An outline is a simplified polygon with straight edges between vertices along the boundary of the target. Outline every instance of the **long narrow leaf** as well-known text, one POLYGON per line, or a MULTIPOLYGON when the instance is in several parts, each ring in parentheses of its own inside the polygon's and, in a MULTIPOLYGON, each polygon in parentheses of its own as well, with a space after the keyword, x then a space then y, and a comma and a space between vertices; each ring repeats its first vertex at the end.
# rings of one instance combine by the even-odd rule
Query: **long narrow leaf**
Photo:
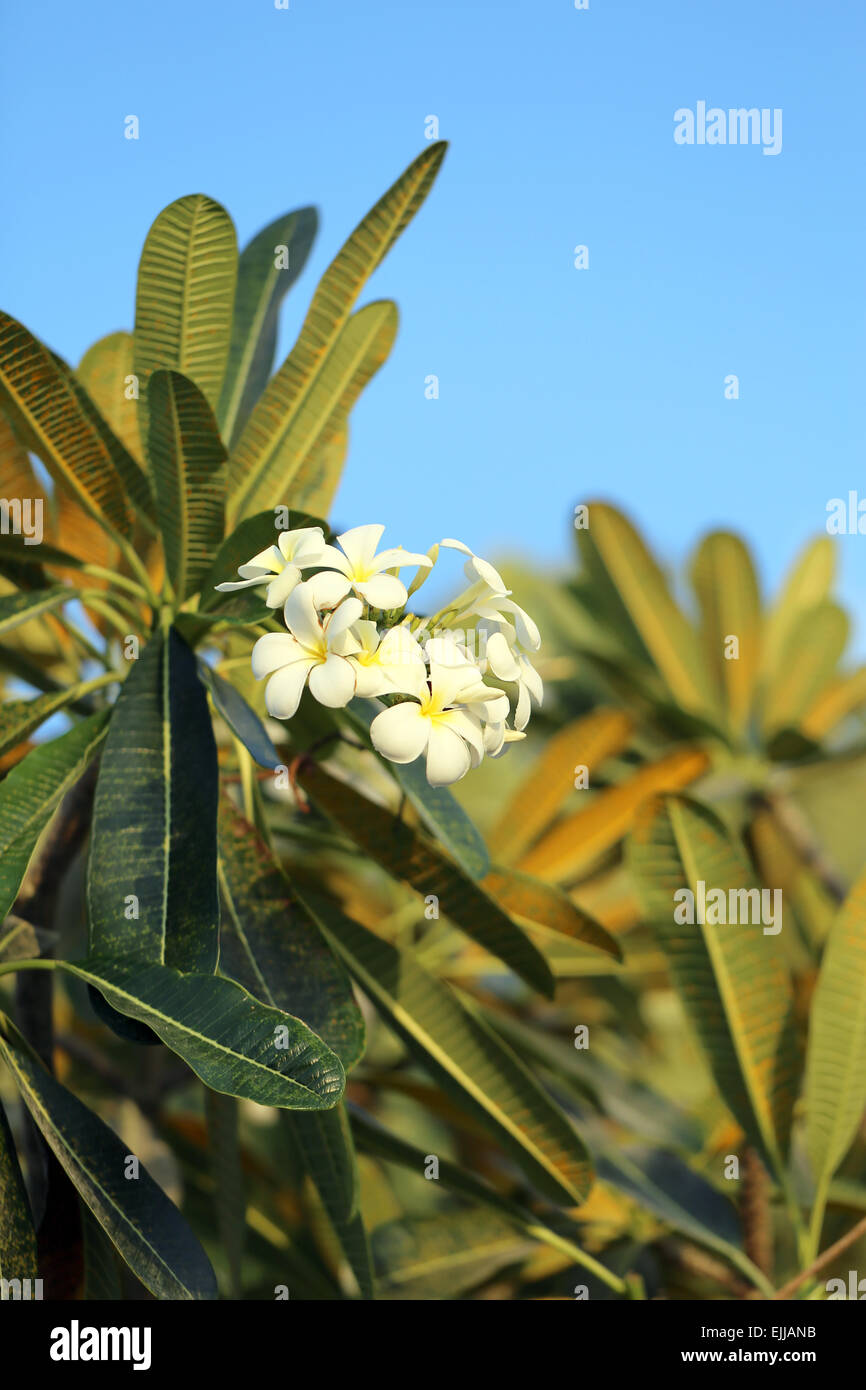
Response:
POLYGON ((216 829, 218 786, 216 750, 205 693, 197 675, 195 658, 181 638, 172 630, 152 636, 131 670, 117 700, 99 774, 93 818, 87 882, 91 953, 123 956, 126 960, 165 962, 180 969, 213 972, 217 964, 219 911, 216 864, 216 829))
POLYGON ((436 896, 440 913, 448 917, 480 945, 503 961, 534 988, 552 996, 554 985, 546 961, 526 935, 485 891, 440 852, 433 842, 426 839, 388 811, 376 805, 347 786, 334 780, 318 766, 305 764, 299 774, 299 782, 321 808, 350 835, 355 842, 390 873, 408 884, 423 897, 436 896))
POLYGON ((234 443, 269 378, 276 348, 279 309, 283 299, 303 270, 316 234, 318 220, 315 207, 304 207, 280 217, 261 230, 244 249, 240 256, 228 363, 220 402, 219 419, 224 438, 234 443))
POLYGON ((195 383, 176 371, 155 370, 148 385, 149 419, 148 453, 155 486, 159 522, 165 550, 167 571, 180 602, 197 591, 224 533, 225 451, 209 404, 195 383))
POLYGON ((216 1287, 213 1272, 200 1244, 178 1211, 141 1165, 135 1180, 129 1180, 129 1149, 106 1125, 71 1094, 44 1068, 9 1019, 0 1016, 0 1054, 10 1067, 28 1110, 75 1187, 133 1272, 158 1299, 215 1299, 216 1287))
POLYGON ((409 953, 402 952, 349 918, 327 899, 307 889, 301 896, 359 984, 421 1064, 462 1108, 467 1109, 504 1149, 538 1190, 555 1203, 579 1204, 586 1196, 593 1180, 588 1153, 573 1128, 513 1052, 474 1013, 470 1013, 450 987, 426 973, 409 953))
POLYGON ((359 224, 329 267, 317 289, 295 347, 255 406, 230 461, 229 487, 231 516, 237 521, 256 510, 261 484, 268 478, 288 432, 318 384, 365 281, 372 274, 424 201, 444 156, 446 145, 440 141, 427 147, 359 224))
POLYGON ((683 796, 654 797, 642 809, 635 823, 630 849, 630 862, 646 917, 667 959, 683 1004, 702 1043, 721 1094, 754 1145, 762 1151, 777 1174, 783 1169, 800 1066, 795 1024, 793 989, 777 934, 759 919, 764 907, 747 860, 711 811, 683 796), (685 888, 697 897, 702 882, 706 891, 722 890, 726 906, 724 922, 707 924, 697 906, 692 924, 687 921, 688 899, 674 897, 685 888), (728 921, 730 904, 748 921, 728 921), (752 889, 761 908, 745 896, 752 889))

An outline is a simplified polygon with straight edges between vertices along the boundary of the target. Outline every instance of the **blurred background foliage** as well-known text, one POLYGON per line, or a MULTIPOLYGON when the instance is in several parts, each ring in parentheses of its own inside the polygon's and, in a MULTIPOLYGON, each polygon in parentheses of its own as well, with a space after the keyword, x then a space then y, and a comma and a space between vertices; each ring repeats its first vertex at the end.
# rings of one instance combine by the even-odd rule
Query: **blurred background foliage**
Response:
MULTIPOLYGON (((247 595, 217 596, 212 587, 267 540, 267 509, 286 500, 296 518, 326 516, 348 451, 348 413, 394 341, 397 309, 386 300, 352 311, 363 283, 424 199, 444 152, 432 146, 372 210, 325 274, 291 357, 271 376, 279 303, 302 267, 317 227, 312 208, 284 214, 236 257, 228 216, 201 194, 171 204, 152 227, 142 256, 134 333, 114 332, 93 346, 73 374, 45 348, 40 390, 15 376, 27 330, 4 320, 0 495, 45 500, 46 543, 27 551, 5 535, 0 546, 0 660, 5 686, 1 769, 17 768, 48 734, 105 705, 123 629, 143 620, 113 578, 147 577, 204 665, 222 781, 223 971, 269 1002, 338 988, 317 950, 354 977, 356 1007, 344 1102, 327 1112, 281 1110, 203 1087, 170 1048, 141 1046, 100 1022, 83 980, 64 976, 54 991, 47 1055, 60 1081, 121 1136, 180 1210, 206 1250, 223 1297, 439 1299, 728 1298, 770 1296, 866 1214, 866 990, 865 824, 860 812, 866 775, 866 670, 847 659, 848 617, 835 598, 833 542, 821 536, 795 561, 780 594, 762 596, 747 546, 731 532, 701 538, 684 577, 669 575, 625 513, 606 501, 562 499, 574 511, 575 561, 568 574, 542 574, 504 555, 494 558, 541 630, 545 700, 525 741, 441 794, 371 752, 364 701, 336 713, 304 701, 289 725, 269 721, 248 664, 251 640, 264 624, 247 595), (94 409, 161 498, 159 529, 135 505, 136 472, 122 479, 132 503, 124 545, 100 524, 55 411, 80 390, 77 408, 92 422, 94 409), (189 499, 158 444, 165 370, 184 425, 204 430, 201 397, 215 416, 227 460, 222 514, 193 541, 170 521, 189 499), (739 925, 723 947, 708 929, 674 934, 663 904, 700 869, 724 888, 753 882, 783 892, 784 926, 777 939, 739 925), (56 585, 78 583, 86 566, 88 593, 55 602, 56 585), (273 271, 277 246, 291 246, 290 273, 273 271), (297 900, 321 932, 311 947, 297 900), (122 388, 135 376, 143 389, 136 402, 122 388)), ((86 1298, 150 1296, 80 1201, 80 1236, 45 1245, 46 1189, 12 1076, 2 1072, 0 1092, 25 1169, 41 1245, 56 1255, 55 1294, 86 1298)), ((27 879, 0 936, 0 961, 86 953, 84 843, 65 861, 48 920, 28 920, 27 879)), ((852 1245, 794 1291, 809 1298, 864 1253, 852 1245)), ((23 1011, 8 975, 0 983, 6 1012, 23 1011)))

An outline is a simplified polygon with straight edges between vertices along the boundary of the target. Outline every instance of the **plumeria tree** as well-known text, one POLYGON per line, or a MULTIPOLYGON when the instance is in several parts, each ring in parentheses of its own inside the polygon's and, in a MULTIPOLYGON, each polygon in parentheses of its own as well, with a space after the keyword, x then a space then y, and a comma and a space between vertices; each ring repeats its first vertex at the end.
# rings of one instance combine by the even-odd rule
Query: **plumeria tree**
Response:
POLYGON ((450 1294, 473 1285, 461 1253, 469 1237, 478 1277, 541 1243, 622 1296, 634 1285, 585 1248, 571 1210, 586 1200, 594 1181, 590 1153, 562 1107, 477 1008, 490 989, 550 994, 555 982, 540 933, 570 938, 592 956, 620 955, 611 934, 554 888, 492 863, 483 839, 450 789, 525 736, 532 702, 540 703, 539 633, 498 572, 463 543, 446 539, 423 554, 382 546, 382 525, 358 524, 335 535, 326 519, 347 447, 347 418, 357 395, 388 355, 397 313, 387 300, 354 308, 361 288, 427 196, 445 147, 428 147, 366 216, 324 273, 292 352, 272 374, 279 304, 302 268, 316 228, 312 209, 285 213, 238 252, 229 214, 202 194, 180 199, 157 216, 141 252, 133 331, 102 338, 74 370, 9 315, 0 317, 0 457, 4 496, 45 521, 38 537, 12 525, 0 536, 0 662, 7 693, 0 724, 0 1061, 0 1275, 13 1296, 41 1280, 49 1297, 367 1297, 400 1289, 407 1272, 406 1245, 452 1244, 463 1272, 450 1294), (424 613, 421 588, 431 569, 455 549, 465 562, 467 585, 445 610, 424 613), (382 1185, 403 1170, 415 1192, 383 1222, 382 1185), (422 1123, 400 1121, 400 1105, 414 1107, 422 1123), (431 1228, 425 1202, 443 1193, 431 1228))

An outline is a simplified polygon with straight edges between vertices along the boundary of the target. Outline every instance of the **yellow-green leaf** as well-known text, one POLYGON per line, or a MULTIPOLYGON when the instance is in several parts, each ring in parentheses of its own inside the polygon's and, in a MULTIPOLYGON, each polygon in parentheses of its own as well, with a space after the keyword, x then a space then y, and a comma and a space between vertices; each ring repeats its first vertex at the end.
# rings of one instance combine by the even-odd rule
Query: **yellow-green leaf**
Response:
POLYGON ((271 381, 251 415, 229 463, 229 514, 233 524, 273 500, 259 501, 264 479, 274 477, 276 459, 291 428, 317 389, 362 288, 424 201, 444 156, 446 145, 439 141, 427 147, 359 224, 329 267, 317 289, 295 347, 271 381))
POLYGON ((163 538, 168 573, 180 602, 197 591, 223 539, 226 455, 211 408, 196 384, 176 371, 156 370, 151 376, 148 389, 149 411, 148 453, 155 485, 159 523, 163 538))
POLYGON ((826 1187, 852 1143, 866 1107, 866 874, 858 879, 832 925, 826 943, 817 985, 812 999, 805 1083, 806 1123, 806 1147, 819 1192, 826 1193, 826 1187))
POLYGON ((719 531, 706 535, 692 560, 691 575, 702 613, 702 635, 709 665, 724 696, 732 730, 735 735, 742 735, 748 722, 760 659, 761 633, 761 607, 757 580, 750 554, 744 542, 734 534, 719 531))
POLYGON ((575 773, 578 765, 585 766, 592 777, 605 759, 620 752, 627 743, 633 728, 633 720, 626 712, 609 709, 598 709, 557 731, 548 742, 527 776, 521 783, 488 837, 491 853, 503 863, 512 862, 547 828, 575 789, 575 773))
MULTIPOLYGON (((228 359, 238 262, 237 244, 233 223, 224 208, 203 194, 181 197, 163 210, 152 224, 144 244, 138 273, 134 341, 135 373, 139 380, 139 411, 146 417, 145 392, 151 371, 161 368, 176 370, 194 382, 216 411, 228 359)), ((142 418, 142 436, 147 436, 142 418)))
POLYGON ((589 526, 576 532, 580 549, 591 575, 601 575, 617 596, 621 605, 675 699, 684 709, 699 716, 712 716, 718 705, 706 674, 705 665, 696 633, 672 596, 662 570, 634 527, 619 511, 603 503, 595 502, 589 505, 589 526))
POLYGON ((772 897, 764 900, 745 856, 710 809, 682 796, 659 796, 646 803, 636 818, 629 849, 629 861, 645 917, 667 959, 679 996, 706 1053, 719 1090, 737 1121, 778 1174, 783 1170, 800 1070, 793 991, 777 929, 784 926, 772 897), (707 922, 705 918, 722 910, 707 896, 715 891, 724 895, 724 922, 707 922), (687 921, 689 903, 683 889, 694 895, 693 922, 687 921), (704 885, 708 910, 701 911, 700 884, 704 885))
POLYGON ((575 812, 557 823, 520 861, 518 866, 523 872, 554 882, 573 880, 601 854, 617 845, 631 827, 636 811, 647 797, 659 791, 675 791, 693 782, 707 770, 711 759, 700 748, 679 749, 656 762, 644 766, 626 782, 601 792, 587 809, 575 812))

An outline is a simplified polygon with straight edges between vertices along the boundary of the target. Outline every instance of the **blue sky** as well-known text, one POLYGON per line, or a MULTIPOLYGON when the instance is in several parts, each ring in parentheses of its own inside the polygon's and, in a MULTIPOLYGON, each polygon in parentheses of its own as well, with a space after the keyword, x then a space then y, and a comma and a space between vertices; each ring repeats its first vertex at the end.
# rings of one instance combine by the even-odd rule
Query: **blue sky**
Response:
MULTIPOLYGON (((0 302, 71 361, 106 331, 132 326, 136 260, 152 217, 177 196, 202 190, 228 206, 243 242, 281 211, 314 201, 323 219, 317 248, 287 304, 280 352, 290 347, 317 279, 354 224, 424 144, 425 117, 434 113, 451 148, 429 201, 374 277, 363 298, 394 297, 402 311, 398 345, 355 411, 349 466, 332 517, 345 525, 384 520, 390 540, 420 550, 442 535, 457 535, 483 553, 517 549, 553 565, 570 554, 569 516, 575 503, 601 494, 626 508, 670 562, 681 561, 707 526, 734 525, 755 545, 765 582, 775 585, 794 549, 824 527, 827 500, 866 486, 862 465, 864 348, 862 72, 866 11, 848 0, 677 0, 590 0, 589 11, 575 11, 572 0, 366 0, 292 0, 286 12, 266 0, 149 0, 148 5, 40 3, 7 7, 0 23, 0 107, 5 213, 0 225, 0 302), (703 100, 710 106, 783 109, 783 152, 772 158, 756 147, 675 145, 673 112, 703 100), (140 141, 122 138, 127 114, 140 118, 140 141), (425 376, 439 376, 440 399, 424 399, 425 376), (739 376, 740 399, 724 399, 724 378, 739 376), (589 246, 589 270, 572 266, 577 244, 589 246)), ((866 536, 840 539, 843 596, 858 611, 866 592, 866 536)))

